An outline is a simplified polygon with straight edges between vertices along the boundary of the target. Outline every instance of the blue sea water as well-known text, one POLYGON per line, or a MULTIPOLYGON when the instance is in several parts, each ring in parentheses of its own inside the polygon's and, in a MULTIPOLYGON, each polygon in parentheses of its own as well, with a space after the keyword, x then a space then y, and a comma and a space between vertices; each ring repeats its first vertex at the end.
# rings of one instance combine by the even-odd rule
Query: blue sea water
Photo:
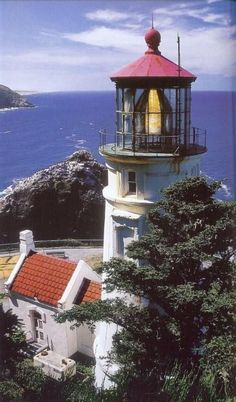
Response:
MULTIPOLYGON (((87 148, 101 163, 105 162, 98 152, 99 142, 99 130, 104 127, 110 134, 115 132, 115 92, 69 92, 59 93, 52 93, 35 94, 26 97, 37 107, 0 111, 0 191, 11 185, 14 180, 30 176, 36 171, 63 160, 77 149, 87 148)), ((202 173, 213 179, 219 179, 224 181, 224 186, 221 195, 221 199, 231 199, 235 193, 235 165, 236 161, 234 137, 235 98, 236 93, 228 92, 192 92, 192 125, 200 128, 207 129, 207 141, 208 151, 202 158, 202 173)))

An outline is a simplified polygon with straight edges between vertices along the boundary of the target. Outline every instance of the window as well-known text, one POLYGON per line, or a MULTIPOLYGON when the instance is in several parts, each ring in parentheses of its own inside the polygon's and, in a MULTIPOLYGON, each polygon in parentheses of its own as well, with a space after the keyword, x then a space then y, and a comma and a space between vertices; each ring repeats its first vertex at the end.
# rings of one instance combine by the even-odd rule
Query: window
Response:
POLYGON ((41 314, 35 311, 34 314, 34 323, 35 337, 35 341, 39 343, 41 343, 44 339, 43 323, 42 316, 41 314))
POLYGON ((123 225, 125 226, 116 226, 116 246, 115 248, 116 256, 120 256, 120 257, 125 255, 127 246, 134 238, 134 229, 127 226, 123 225))
POLYGON ((128 193, 130 193, 135 194, 136 192, 136 172, 130 171, 128 173, 128 193))

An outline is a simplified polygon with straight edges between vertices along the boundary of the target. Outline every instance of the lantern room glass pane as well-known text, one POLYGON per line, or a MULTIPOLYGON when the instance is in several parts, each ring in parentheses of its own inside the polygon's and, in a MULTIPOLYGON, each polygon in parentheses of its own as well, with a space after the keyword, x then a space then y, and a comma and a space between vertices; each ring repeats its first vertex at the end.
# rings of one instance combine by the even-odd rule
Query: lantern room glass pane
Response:
POLYGON ((155 149, 159 152, 172 152, 181 144, 189 144, 190 126, 191 92, 191 87, 183 87, 157 88, 154 86, 150 88, 117 88, 117 146, 126 149, 142 149, 147 150, 155 149))
POLYGON ((124 92, 124 112, 132 112, 133 110, 133 90, 131 89, 125 89, 124 92))
POLYGON ((143 134, 144 133, 145 121, 146 105, 147 101, 147 90, 136 90, 135 103, 135 111, 134 120, 135 128, 135 132, 139 134, 143 134))
POLYGON ((145 90, 143 89, 137 88, 135 91, 135 100, 134 102, 136 106, 139 100, 143 94, 145 90))
POLYGON ((117 132, 122 132, 123 130, 123 125, 122 112, 118 111, 117 112, 117 132))
POLYGON ((123 117, 123 128, 122 132, 128 134, 132 134, 132 114, 130 113, 124 113, 122 117, 123 117))
POLYGON ((121 88, 117 88, 116 95, 117 110, 121 111, 123 108, 123 89, 121 88))

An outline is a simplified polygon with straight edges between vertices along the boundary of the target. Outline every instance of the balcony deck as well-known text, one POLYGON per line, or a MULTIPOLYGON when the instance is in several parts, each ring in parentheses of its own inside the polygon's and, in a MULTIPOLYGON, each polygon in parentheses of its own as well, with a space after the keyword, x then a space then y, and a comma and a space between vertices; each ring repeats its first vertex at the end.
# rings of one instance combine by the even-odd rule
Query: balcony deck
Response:
POLYGON ((144 157, 153 158, 176 157, 181 157, 201 154, 207 152, 206 141, 206 131, 194 128, 192 133, 188 138, 187 144, 183 135, 159 135, 135 134, 137 135, 117 133, 112 142, 112 136, 108 135, 105 131, 100 131, 100 145, 99 152, 104 156, 135 157, 140 158, 144 157))

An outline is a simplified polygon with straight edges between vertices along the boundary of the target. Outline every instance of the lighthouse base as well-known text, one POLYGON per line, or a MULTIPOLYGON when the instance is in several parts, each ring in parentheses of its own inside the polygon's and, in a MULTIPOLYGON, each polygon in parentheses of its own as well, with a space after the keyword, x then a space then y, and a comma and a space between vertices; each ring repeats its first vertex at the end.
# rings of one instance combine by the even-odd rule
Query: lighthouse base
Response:
POLYGON ((112 377, 116 374, 119 368, 118 364, 111 363, 109 360, 109 353, 112 347, 112 338, 114 334, 118 331, 118 326, 114 324, 99 323, 99 336, 96 337, 94 344, 94 354, 96 359, 95 374, 95 386, 100 389, 109 389, 114 386, 114 382, 112 381, 112 377))

